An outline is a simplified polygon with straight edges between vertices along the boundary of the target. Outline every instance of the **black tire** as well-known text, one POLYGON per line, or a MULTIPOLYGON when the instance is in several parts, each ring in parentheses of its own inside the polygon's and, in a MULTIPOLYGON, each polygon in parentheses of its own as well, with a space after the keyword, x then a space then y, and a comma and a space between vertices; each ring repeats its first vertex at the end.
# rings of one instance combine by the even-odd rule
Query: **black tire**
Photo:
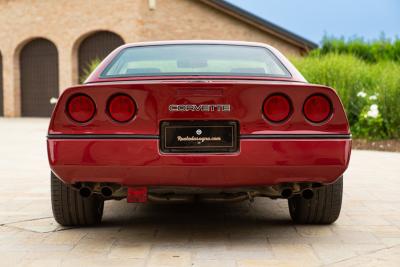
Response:
POLYGON ((295 196, 287 200, 288 201, 290 216, 295 223, 304 224, 330 224, 336 221, 339 216, 342 204, 343 184, 343 177, 340 177, 335 183, 324 186, 314 190, 314 197, 309 200, 305 199, 300 196, 295 196))
POLYGON ((98 224, 100 223, 102 218, 104 205, 104 200, 99 196, 95 195, 85 198, 80 196, 78 191, 65 184, 52 173, 51 174, 51 197, 53 216, 58 223, 63 226, 86 226, 98 224))

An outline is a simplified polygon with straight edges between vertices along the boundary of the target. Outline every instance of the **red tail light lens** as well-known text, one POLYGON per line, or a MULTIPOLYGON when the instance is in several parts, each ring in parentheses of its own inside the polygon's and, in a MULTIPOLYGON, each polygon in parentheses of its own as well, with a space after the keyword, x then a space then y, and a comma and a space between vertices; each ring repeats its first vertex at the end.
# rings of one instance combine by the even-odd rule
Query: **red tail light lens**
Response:
POLYGON ((68 102, 67 107, 67 112, 70 118, 75 121, 80 123, 84 123, 90 121, 93 117, 95 113, 96 109, 94 102, 89 96, 83 94, 79 94, 71 97, 68 102))
POLYGON ((305 101, 303 109, 304 114, 306 118, 310 121, 314 123, 320 123, 328 119, 329 117, 332 113, 332 105, 330 101, 326 96, 322 95, 312 95, 305 101))
POLYGON ((274 122, 281 122, 285 120, 290 116, 292 108, 291 105, 290 100, 285 95, 279 94, 275 94, 277 95, 272 95, 267 98, 264 103, 263 108, 263 112, 266 118, 271 121, 274 122))
POLYGON ((130 96, 121 94, 122 95, 116 95, 111 98, 108 104, 108 112, 111 118, 118 122, 126 122, 132 119, 134 116, 136 112, 136 106, 134 101, 130 96))

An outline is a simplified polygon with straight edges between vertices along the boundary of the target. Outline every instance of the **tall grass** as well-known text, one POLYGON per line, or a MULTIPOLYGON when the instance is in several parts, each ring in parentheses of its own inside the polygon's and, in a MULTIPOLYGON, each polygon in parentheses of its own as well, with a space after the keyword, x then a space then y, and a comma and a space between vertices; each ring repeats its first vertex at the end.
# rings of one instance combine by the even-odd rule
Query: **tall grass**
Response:
POLYGON ((355 56, 367 62, 372 63, 376 63, 380 61, 386 61, 390 60, 393 61, 400 62, 400 39, 391 40, 383 37, 377 40, 369 41, 365 41, 361 38, 355 38, 347 40, 343 38, 333 38, 323 37, 322 44, 321 48, 312 51, 310 55, 325 55, 330 53, 343 54, 350 54, 355 56))
POLYGON ((323 84, 335 88, 340 96, 347 112, 351 126, 353 135, 357 138, 381 139, 392 138, 400 138, 400 64, 393 61, 379 61, 373 64, 369 63, 355 55, 332 53, 317 56, 313 55, 303 58, 295 58, 291 60, 310 83, 323 84))

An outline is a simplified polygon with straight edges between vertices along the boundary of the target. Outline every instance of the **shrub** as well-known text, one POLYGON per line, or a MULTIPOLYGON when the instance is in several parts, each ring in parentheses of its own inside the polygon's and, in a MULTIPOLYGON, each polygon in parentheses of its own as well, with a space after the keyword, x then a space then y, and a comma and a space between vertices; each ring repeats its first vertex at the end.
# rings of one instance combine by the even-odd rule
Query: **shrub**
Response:
POLYGON ((392 61, 384 61, 373 64, 370 64, 353 55, 347 55, 333 53, 317 56, 313 55, 305 58, 295 58, 291 60, 310 83, 323 84, 335 88, 340 96, 345 107, 354 137, 359 138, 377 139, 392 138, 400 138, 400 64, 392 61))
POLYGON ((98 58, 96 58, 94 59, 88 63, 87 62, 85 69, 84 67, 83 73, 79 80, 82 84, 88 77, 96 68, 100 63, 102 61, 98 58))
POLYGON ((393 61, 400 62, 400 39, 396 39, 392 41, 383 37, 378 40, 371 41, 369 42, 365 41, 361 38, 355 38, 347 40, 343 38, 333 38, 323 37, 322 44, 321 48, 314 50, 310 53, 311 56, 315 56, 324 55, 331 53, 342 54, 350 54, 355 56, 370 63, 375 63, 381 61, 385 61, 389 60, 393 61))

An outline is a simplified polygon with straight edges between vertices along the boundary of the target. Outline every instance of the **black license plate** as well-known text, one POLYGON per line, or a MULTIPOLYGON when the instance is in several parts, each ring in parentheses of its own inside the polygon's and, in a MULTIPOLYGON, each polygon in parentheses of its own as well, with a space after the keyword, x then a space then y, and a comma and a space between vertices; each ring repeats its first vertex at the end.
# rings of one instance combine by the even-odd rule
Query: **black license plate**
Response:
POLYGON ((182 153, 203 152, 207 153, 218 152, 234 152, 238 150, 238 124, 234 121, 166 121, 161 123, 161 139, 160 146, 162 152, 173 153, 182 153))

